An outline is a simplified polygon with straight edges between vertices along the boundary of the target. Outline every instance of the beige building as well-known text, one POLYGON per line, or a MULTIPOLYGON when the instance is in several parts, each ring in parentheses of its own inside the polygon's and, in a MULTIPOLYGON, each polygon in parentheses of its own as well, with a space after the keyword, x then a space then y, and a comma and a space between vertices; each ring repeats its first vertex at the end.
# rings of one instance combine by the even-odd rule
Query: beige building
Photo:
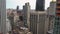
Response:
POLYGON ((46 13, 47 15, 46 11, 31 11, 30 14, 30 28, 33 33, 34 34, 46 34, 47 32, 47 31, 48 25, 47 27, 48 23, 46 20, 47 20, 46 13))
POLYGON ((48 23, 47 12, 45 11, 39 11, 31 10, 30 7, 29 3, 27 3, 23 6, 24 16, 24 20, 25 26, 27 26, 30 30, 31 32, 32 30, 33 34, 47 34, 48 28, 48 23))
POLYGON ((23 14, 24 19, 24 23, 25 25, 24 26, 29 28, 30 30, 30 20, 29 22, 30 14, 30 7, 29 3, 25 3, 25 5, 23 7, 24 16, 23 14))

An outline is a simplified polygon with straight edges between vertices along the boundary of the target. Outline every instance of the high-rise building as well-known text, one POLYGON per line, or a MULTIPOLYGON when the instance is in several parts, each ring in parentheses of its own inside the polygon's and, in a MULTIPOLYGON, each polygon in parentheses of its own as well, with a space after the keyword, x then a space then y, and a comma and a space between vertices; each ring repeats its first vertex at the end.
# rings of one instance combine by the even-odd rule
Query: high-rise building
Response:
POLYGON ((23 18, 24 22, 24 26, 28 27, 29 28, 30 28, 30 24, 29 20, 30 16, 30 7, 29 3, 25 3, 25 5, 23 7, 24 17, 23 15, 24 19, 23 18))
POLYGON ((19 7, 18 5, 16 9, 17 13, 21 12, 19 11, 19 7))
POLYGON ((26 3, 23 7, 24 17, 23 15, 24 21, 24 26, 28 27, 30 30, 31 32, 32 30, 33 34, 46 34, 47 32, 48 24, 47 26, 48 23, 46 17, 46 11, 42 10, 36 10, 38 11, 32 10, 30 10, 30 6, 29 3, 26 3))
POLYGON ((36 11, 44 11, 45 5, 45 0, 37 0, 36 3, 36 11))
POLYGON ((51 1, 50 3, 50 7, 47 8, 47 9, 48 21, 49 21, 48 24, 48 33, 51 34, 53 33, 53 28, 55 20, 54 22, 55 18, 55 14, 56 8, 56 2, 55 1, 51 1))
POLYGON ((0 34, 6 34, 6 0, 0 0, 0 34))
POLYGON ((16 10, 18 11, 19 10, 19 6, 18 5, 16 10))
POLYGON ((50 3, 49 12, 48 10, 50 16, 51 15, 55 15, 56 8, 55 10, 56 6, 56 2, 55 1, 51 1, 50 3))
MULTIPOLYGON (((33 10, 30 14, 30 29, 33 33, 34 34, 45 34, 46 31, 45 30, 46 26, 45 28, 46 18, 46 12, 41 12, 37 11, 39 12, 34 11, 33 13, 33 10)), ((46 23, 46 25, 47 25, 47 24, 46 23)))
POLYGON ((56 0, 57 2, 56 3, 56 7, 55 18, 54 29, 54 30, 53 34, 60 34, 60 0, 56 0))

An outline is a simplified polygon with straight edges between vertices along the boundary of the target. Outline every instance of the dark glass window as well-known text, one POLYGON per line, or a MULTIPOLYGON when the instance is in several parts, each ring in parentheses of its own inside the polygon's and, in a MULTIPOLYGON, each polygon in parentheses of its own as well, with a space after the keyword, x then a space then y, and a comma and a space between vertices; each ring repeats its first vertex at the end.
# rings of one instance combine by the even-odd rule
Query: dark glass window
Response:
POLYGON ((37 0, 36 5, 36 11, 44 11, 45 0, 37 0))
POLYGON ((60 10, 60 8, 55 8, 58 10, 60 10))
POLYGON ((54 18, 57 20, 59 20, 59 18, 54 18))
POLYGON ((22 22, 23 20, 23 16, 19 16, 19 18, 22 22))
POLYGON ((60 6, 60 3, 58 3, 57 6, 60 6))
POLYGON ((59 22, 57 22, 57 25, 59 25, 59 22))

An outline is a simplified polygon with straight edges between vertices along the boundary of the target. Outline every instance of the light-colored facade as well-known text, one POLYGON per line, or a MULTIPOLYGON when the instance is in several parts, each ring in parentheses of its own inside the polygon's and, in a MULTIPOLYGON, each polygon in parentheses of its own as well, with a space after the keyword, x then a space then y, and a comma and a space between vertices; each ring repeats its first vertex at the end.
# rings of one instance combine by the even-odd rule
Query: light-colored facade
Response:
POLYGON ((48 30, 48 21, 46 20, 48 20, 46 16, 47 15, 46 11, 40 11, 30 10, 30 6, 29 3, 27 3, 23 6, 24 16, 23 15, 24 19, 25 26, 27 26, 30 30, 31 32, 32 30, 33 34, 46 34, 48 30))
POLYGON ((6 0, 0 0, 0 33, 5 34, 6 34, 6 0))
POLYGON ((29 20, 30 16, 30 7, 29 3, 25 3, 25 5, 23 7, 24 16, 22 17, 24 17, 24 21, 25 25, 24 26, 28 27, 30 30, 30 24, 29 20))
POLYGON ((46 12, 44 11, 39 12, 41 11, 31 11, 30 14, 30 29, 33 33, 34 34, 46 34, 47 32, 47 28, 49 28, 45 26, 47 26, 46 22, 47 24, 46 19, 46 12))
POLYGON ((7 33, 12 30, 11 27, 10 21, 7 17, 6 20, 6 29, 7 33))
POLYGON ((20 26, 18 25, 23 26, 24 26, 23 20, 23 14, 22 10, 18 10, 18 13, 16 9, 6 9, 7 15, 8 20, 9 18, 8 19, 9 16, 12 17, 10 16, 13 12, 14 17, 13 15, 13 20, 16 26, 20 26), (20 18, 21 16, 22 18, 20 18), (21 21, 21 19, 22 19, 22 20, 21 21))
POLYGON ((50 3, 50 7, 47 8, 47 12, 48 20, 49 21, 48 24, 48 33, 53 34, 53 30, 55 21, 54 22, 55 18, 55 14, 56 8, 55 10, 56 6, 56 2, 55 1, 51 1, 50 3))
POLYGON ((51 1, 50 3, 50 7, 48 9, 48 14, 51 15, 55 15, 55 14, 56 2, 55 1, 51 1))

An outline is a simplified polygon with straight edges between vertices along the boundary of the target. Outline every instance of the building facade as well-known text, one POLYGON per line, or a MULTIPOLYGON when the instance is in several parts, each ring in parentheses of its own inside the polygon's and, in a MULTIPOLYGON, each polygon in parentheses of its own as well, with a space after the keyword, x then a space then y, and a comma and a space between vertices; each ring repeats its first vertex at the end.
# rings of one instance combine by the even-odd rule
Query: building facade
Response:
POLYGON ((29 3, 25 3, 25 5, 23 7, 24 17, 23 15, 24 19, 23 18, 24 22, 24 26, 29 28, 30 30, 30 24, 29 20, 30 16, 30 7, 29 3))
POLYGON ((54 30, 53 34, 60 34, 60 0, 56 0, 56 7, 55 18, 54 29, 54 30))
POLYGON ((33 33, 34 34, 47 34, 44 32, 46 32, 45 28, 47 27, 44 26, 48 25, 44 23, 46 23, 46 12, 38 12, 40 11, 37 12, 33 11, 35 12, 31 12, 30 15, 30 29, 33 33))
POLYGON ((0 34, 6 34, 6 0, 0 0, 0 34))
POLYGON ((48 24, 48 33, 52 34, 53 33, 53 29, 55 21, 53 20, 55 20, 55 16, 56 6, 56 2, 52 0, 50 3, 50 7, 47 8, 47 9, 48 21, 49 21, 48 24))
POLYGON ((36 0, 36 11, 44 11, 45 7, 45 0, 36 0))

